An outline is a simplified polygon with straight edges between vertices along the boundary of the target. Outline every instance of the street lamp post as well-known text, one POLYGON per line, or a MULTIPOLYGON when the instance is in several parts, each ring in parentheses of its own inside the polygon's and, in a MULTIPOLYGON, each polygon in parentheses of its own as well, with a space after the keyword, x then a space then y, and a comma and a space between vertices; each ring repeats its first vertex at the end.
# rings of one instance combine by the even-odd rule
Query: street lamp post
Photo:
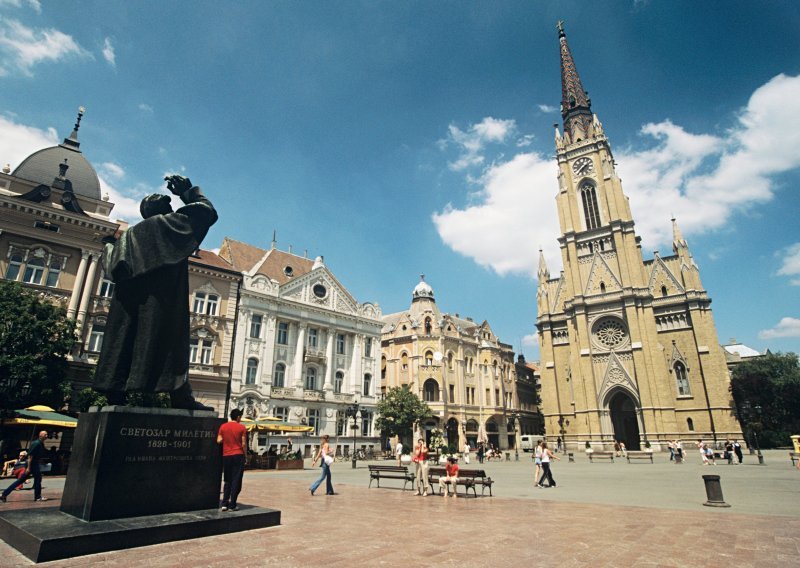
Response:
POLYGON ((518 442, 517 429, 519 425, 520 421, 520 413, 515 411, 510 414, 509 421, 512 425, 514 433, 515 460, 515 461, 519 461, 519 446, 518 442))
MULTIPOLYGON (((759 445, 757 433, 754 424, 751 423, 751 431, 753 435, 756 447, 756 451, 759 465, 764 465, 764 458, 759 445)), ((754 408, 756 417, 760 424, 761 418, 761 413, 762 409, 760 405, 756 405, 754 408)))
POLYGON ((358 426, 357 422, 359 410, 359 405, 357 401, 354 401, 354 403, 346 409, 346 414, 347 418, 352 417, 353 421, 353 450, 351 458, 352 467, 354 470, 357 466, 356 445, 356 435, 358 426))

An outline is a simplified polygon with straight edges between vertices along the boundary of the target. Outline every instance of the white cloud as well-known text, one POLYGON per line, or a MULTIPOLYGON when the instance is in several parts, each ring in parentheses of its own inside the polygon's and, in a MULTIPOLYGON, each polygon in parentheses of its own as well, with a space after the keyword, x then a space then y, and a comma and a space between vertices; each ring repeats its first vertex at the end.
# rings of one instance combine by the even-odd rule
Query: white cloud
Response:
MULTIPOLYGON (((778 271, 777 275, 792 276, 796 276, 800 275, 800 241, 780 251, 779 254, 784 255, 782 265, 778 271)), ((792 285, 800 285, 800 278, 790 280, 792 285)))
MULTIPOLYGON (((71 56, 86 57, 93 57, 85 50, 69 35, 55 29, 32 29, 13 19, 0 20, 0 55, 6 63, 26 75, 32 76, 31 68, 37 64, 47 61, 54 62, 71 56)), ((9 68, 0 68, 0 75, 9 73, 9 68)))
POLYGON ((539 345, 538 341, 538 334, 531 334, 525 335, 522 339, 522 346, 536 347, 539 345))
MULTIPOLYGON (((753 206, 771 199, 774 191, 772 176, 800 167, 800 78, 781 74, 758 88, 738 115, 735 126, 720 135, 692 133, 668 120, 642 126, 642 147, 626 148, 617 152, 618 167, 645 250, 672 245, 670 216, 676 216, 685 236, 723 228, 735 214, 746 214, 753 206)), ((556 240, 560 233, 554 198, 557 191, 556 166, 550 155, 522 153, 496 160, 486 167, 485 145, 475 126, 463 132, 451 125, 449 139, 459 144, 464 153, 450 169, 482 168, 478 176, 467 172, 468 183, 478 182, 477 201, 458 209, 451 205, 431 216, 442 240, 454 250, 501 274, 516 273, 535 275, 538 259, 538 247, 543 247, 551 273, 557 273, 561 262, 556 240)), ((514 131, 514 120, 483 119, 506 125, 506 132, 514 131)))
POLYGON ((115 56, 115 50, 109 37, 105 37, 102 53, 104 58, 112 67, 116 67, 115 56))
POLYGON ((7 6, 18 8, 22 7, 23 4, 26 4, 32 8, 36 12, 40 14, 41 12, 41 5, 39 0, 27 0, 24 2, 21 0, 0 0, 0 7, 7 6))
MULTIPOLYGON (((35 151, 58 144, 60 139, 55 128, 42 129, 18 123, 6 117, 0 116, 0 163, 10 165, 12 171, 27 157, 35 151)), ((98 175, 100 182, 102 194, 109 193, 109 201, 116 205, 111 215, 111 219, 125 219, 132 223, 140 220, 139 209, 139 200, 146 194, 154 191, 153 188, 141 185, 124 188, 119 188, 109 183, 108 179, 120 179, 124 174, 124 170, 116 164, 110 163, 103 163, 98 168, 98 175)))
POLYGON ((544 104, 540 104, 536 107, 543 113, 553 113, 557 111, 558 110, 556 106, 544 104))
POLYGON ((473 124, 467 131, 463 131, 453 124, 448 127, 448 138, 439 142, 440 147, 444 148, 451 144, 459 148, 461 155, 456 161, 448 165, 454 172, 483 164, 484 156, 480 154, 488 143, 504 143, 516 130, 516 124, 514 120, 505 120, 486 117, 479 123, 473 124))
POLYGON ((783 317, 776 326, 770 329, 759 331, 759 338, 764 339, 768 339, 794 337, 800 337, 800 319, 791 317, 783 317))
POLYGON ((139 110, 140 110, 146 113, 151 114, 153 113, 153 108, 151 105, 144 103, 140 103, 138 106, 139 110))

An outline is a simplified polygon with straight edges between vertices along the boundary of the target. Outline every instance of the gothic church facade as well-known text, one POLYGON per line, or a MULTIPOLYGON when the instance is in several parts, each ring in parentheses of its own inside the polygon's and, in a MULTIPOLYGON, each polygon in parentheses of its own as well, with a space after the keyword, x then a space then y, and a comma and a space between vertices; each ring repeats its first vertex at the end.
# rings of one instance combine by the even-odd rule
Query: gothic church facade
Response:
POLYGON ((725 360, 719 345, 708 294, 701 283, 700 274, 687 243, 673 218, 673 254, 644 261, 629 203, 616 172, 611 147, 579 78, 563 28, 559 23, 562 88, 563 135, 556 124, 555 144, 559 171, 557 202, 563 271, 552 279, 542 254, 538 268, 537 325, 541 349, 542 404, 548 438, 562 437, 569 449, 583 449, 587 441, 596 449, 612 447, 616 439, 624 442, 628 449, 663 448, 670 439, 714 441, 743 436, 733 411, 725 360))

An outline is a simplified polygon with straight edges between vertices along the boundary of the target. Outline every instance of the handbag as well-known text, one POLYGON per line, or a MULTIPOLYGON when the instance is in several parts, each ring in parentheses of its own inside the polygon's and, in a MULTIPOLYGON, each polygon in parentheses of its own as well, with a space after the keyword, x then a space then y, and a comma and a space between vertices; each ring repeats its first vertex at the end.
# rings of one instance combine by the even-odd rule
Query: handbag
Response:
POLYGON ((334 461, 334 459, 331 455, 327 455, 327 454, 323 456, 324 463, 327 465, 331 465, 334 461))

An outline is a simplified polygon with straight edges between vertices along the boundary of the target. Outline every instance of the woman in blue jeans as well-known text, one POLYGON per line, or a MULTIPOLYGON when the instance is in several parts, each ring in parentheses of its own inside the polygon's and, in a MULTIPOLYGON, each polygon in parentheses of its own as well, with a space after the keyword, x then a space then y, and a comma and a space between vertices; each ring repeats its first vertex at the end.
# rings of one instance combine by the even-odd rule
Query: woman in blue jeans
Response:
POLYGON ((319 451, 312 461, 312 468, 319 458, 322 470, 320 477, 311 485, 310 490, 312 497, 316 490, 325 478, 326 482, 326 495, 335 495, 332 484, 330 467, 333 462, 333 456, 330 452, 329 445, 329 435, 323 435, 321 441, 322 442, 319 451))

